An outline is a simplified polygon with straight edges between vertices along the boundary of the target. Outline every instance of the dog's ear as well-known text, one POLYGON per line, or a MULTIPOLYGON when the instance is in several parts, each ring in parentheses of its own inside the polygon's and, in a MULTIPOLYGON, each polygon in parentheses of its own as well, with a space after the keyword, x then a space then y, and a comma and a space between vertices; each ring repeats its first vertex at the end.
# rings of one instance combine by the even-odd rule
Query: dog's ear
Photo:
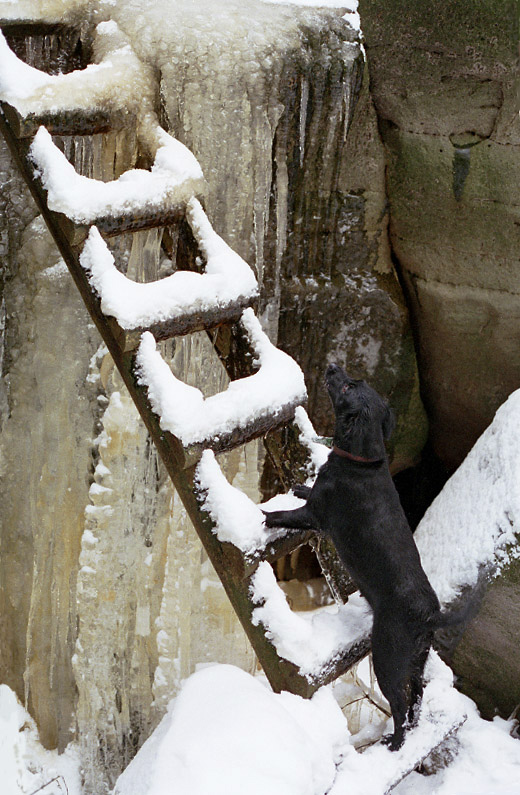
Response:
POLYGON ((383 436, 385 440, 388 440, 392 434, 395 427, 395 417, 393 412, 387 403, 385 413, 383 417, 382 426, 383 436))

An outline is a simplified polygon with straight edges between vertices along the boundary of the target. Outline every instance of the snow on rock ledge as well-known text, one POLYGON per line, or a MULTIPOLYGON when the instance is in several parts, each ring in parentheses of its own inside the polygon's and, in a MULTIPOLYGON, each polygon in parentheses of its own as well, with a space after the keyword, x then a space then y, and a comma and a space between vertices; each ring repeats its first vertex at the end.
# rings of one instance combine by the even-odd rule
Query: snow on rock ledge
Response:
POLYGON ((193 195, 203 190, 203 175, 197 160, 184 145, 164 133, 163 146, 167 146, 168 154, 163 156, 160 147, 151 170, 133 169, 124 173, 116 180, 105 183, 78 174, 62 152, 55 146, 49 133, 41 126, 30 148, 30 155, 38 171, 48 195, 48 205, 50 209, 64 214, 74 222, 88 225, 105 216, 115 216, 127 213, 162 212, 188 201, 193 195))
POLYGON ((178 271, 163 279, 149 283, 137 283, 128 278, 117 269, 112 255, 96 227, 91 228, 80 258, 81 264, 89 274, 89 280, 101 298, 101 307, 104 314, 115 318, 123 329, 144 328, 169 319, 178 318, 193 312, 220 308, 255 297, 257 293, 257 282, 252 270, 213 230, 198 200, 193 199, 189 202, 187 216, 195 237, 206 258, 205 272, 201 274, 187 271, 178 271))
POLYGON ((246 309, 242 315, 241 322, 247 333, 259 365, 259 370, 251 376, 231 382, 225 391, 205 399, 199 390, 184 383, 177 379, 157 349, 153 335, 148 332, 144 333, 137 353, 136 360, 140 383, 148 387, 148 396, 154 411, 160 418, 161 428, 174 434, 185 445, 196 444, 231 432, 236 428, 244 428, 258 419, 279 413, 289 404, 301 403, 306 397, 304 378, 301 369, 291 357, 279 350, 269 341, 252 309, 246 309))
POLYGON ((415 538, 425 570, 442 603, 447 604, 454 600, 464 586, 475 586, 482 568, 496 569, 508 561, 509 556, 518 552, 518 534, 520 530, 520 389, 499 408, 492 423, 482 435, 466 458, 427 511, 415 534, 415 538), (516 545, 516 550, 510 551, 511 545, 516 545))

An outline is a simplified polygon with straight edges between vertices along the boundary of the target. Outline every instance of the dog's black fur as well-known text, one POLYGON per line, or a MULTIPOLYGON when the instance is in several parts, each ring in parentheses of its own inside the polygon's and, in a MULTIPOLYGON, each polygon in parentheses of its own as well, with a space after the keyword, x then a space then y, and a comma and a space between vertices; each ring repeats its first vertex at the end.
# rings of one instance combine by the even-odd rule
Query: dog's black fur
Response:
POLYGON ((352 379, 339 366, 331 364, 326 371, 326 383, 335 413, 334 446, 312 489, 301 487, 295 493, 308 499, 306 504, 294 510, 265 513, 268 527, 310 528, 329 536, 359 589, 371 606, 373 613, 372 648, 374 670, 381 690, 389 702, 394 720, 394 733, 386 740, 391 750, 397 750, 403 743, 406 723, 414 720, 423 693, 423 672, 435 630, 451 621, 441 614, 439 601, 423 570, 415 543, 390 474, 384 443, 391 435, 394 425, 393 415, 387 404, 365 381, 352 379))

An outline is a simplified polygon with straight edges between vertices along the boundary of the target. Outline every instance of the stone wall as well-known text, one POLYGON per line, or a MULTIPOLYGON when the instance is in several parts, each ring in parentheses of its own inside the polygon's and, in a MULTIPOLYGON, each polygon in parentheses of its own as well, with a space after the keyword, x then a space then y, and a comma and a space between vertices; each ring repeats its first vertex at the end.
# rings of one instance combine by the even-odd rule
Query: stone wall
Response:
POLYGON ((434 449, 449 468, 457 466, 508 395, 520 385, 520 259, 520 186, 517 177, 520 161, 518 42, 519 7, 517 0, 435 0, 427 5, 410 0, 359 0, 370 75, 370 83, 386 154, 391 247, 410 302, 416 334, 423 396, 428 412, 434 449))

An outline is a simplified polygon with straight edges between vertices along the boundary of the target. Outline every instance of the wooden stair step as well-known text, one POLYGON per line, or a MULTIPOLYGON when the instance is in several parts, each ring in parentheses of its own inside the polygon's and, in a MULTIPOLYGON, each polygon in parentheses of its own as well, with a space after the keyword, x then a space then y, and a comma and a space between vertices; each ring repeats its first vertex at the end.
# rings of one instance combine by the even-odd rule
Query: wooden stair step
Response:
POLYGON ((203 176, 199 164, 183 145, 165 133, 151 170, 135 169, 126 172, 117 179, 110 182, 102 182, 79 175, 61 151, 53 142, 49 132, 41 126, 28 149, 28 156, 36 168, 41 188, 46 194, 46 203, 50 209, 65 216, 70 222, 70 226, 63 225, 64 231, 72 245, 78 244, 84 240, 90 226, 96 225, 101 232, 110 235, 121 234, 126 231, 156 227, 172 223, 183 217, 186 211, 186 203, 203 188, 203 176), (165 149, 173 150, 169 157, 162 157, 165 149), (175 167, 175 155, 180 164, 175 167), (163 165, 161 160, 166 160, 169 165, 163 165))
MULTIPOLYGON (((23 49, 23 32, 28 31, 35 35, 57 35, 68 36, 79 51, 83 53, 79 40, 79 31, 57 24, 45 27, 21 23, 5 25, 5 21, 0 20, 0 68, 4 75, 2 94, 2 108, 15 136, 19 138, 32 137, 43 124, 54 135, 83 135, 118 130, 135 123, 134 113, 128 111, 128 96, 121 98, 113 89, 123 66, 128 74, 128 84, 138 83, 140 64, 130 48, 124 49, 116 46, 96 64, 79 64, 77 55, 71 54, 71 62, 80 68, 66 70, 66 53, 58 53, 59 69, 58 73, 51 73, 35 68, 19 57, 23 49)), ((97 39, 107 38, 107 33, 97 32, 97 39)))
POLYGON ((195 463, 202 449, 209 448, 219 453, 262 435, 294 418, 295 409, 307 396, 302 372, 294 360, 274 346, 263 331, 252 309, 245 309, 240 322, 248 335, 256 357, 257 369, 253 374, 231 382, 225 391, 204 399, 200 391, 178 380, 158 351, 152 334, 145 333, 136 354, 136 376, 140 384, 146 388, 151 406, 160 420, 161 427, 177 437, 189 453, 188 459, 195 463))
POLYGON ((197 272, 179 270, 167 277, 150 283, 136 283, 118 270, 110 250, 96 227, 91 228, 80 255, 80 261, 88 275, 89 281, 101 299, 101 309, 108 316, 114 317, 125 336, 125 351, 138 347, 143 331, 149 330, 157 341, 238 321, 246 308, 252 306, 257 296, 257 281, 251 269, 213 230, 199 202, 194 199, 187 204, 186 217, 194 243, 205 260, 204 271, 200 273, 200 257, 197 272))
POLYGON ((25 115, 21 114, 15 107, 1 102, 2 110, 17 138, 30 138, 36 134, 40 126, 44 126, 51 134, 60 136, 75 135, 91 135, 125 128, 130 124, 133 117, 122 109, 115 109, 111 110, 94 108, 59 110, 47 110, 39 113, 29 112, 25 115))
POLYGON ((255 606, 252 620, 263 626, 266 633, 271 639, 279 655, 298 667, 301 676, 308 682, 309 693, 332 681, 362 659, 369 652, 372 624, 372 614, 366 601, 358 594, 353 594, 346 604, 333 606, 308 614, 299 614, 292 611, 282 590, 276 581, 273 570, 267 561, 262 561, 252 575, 250 588, 255 606))

